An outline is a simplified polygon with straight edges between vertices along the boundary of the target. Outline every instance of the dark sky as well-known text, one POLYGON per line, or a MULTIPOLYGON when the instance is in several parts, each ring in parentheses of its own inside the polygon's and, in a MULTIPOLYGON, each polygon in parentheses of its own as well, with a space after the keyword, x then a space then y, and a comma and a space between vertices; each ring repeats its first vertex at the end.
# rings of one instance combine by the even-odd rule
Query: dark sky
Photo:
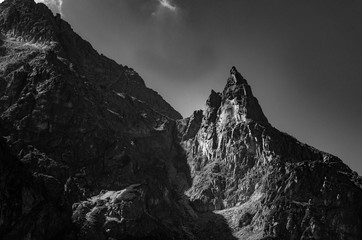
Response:
POLYGON ((194 110, 203 108, 211 89, 222 91, 230 69, 234 64, 250 84, 264 111, 270 122, 281 131, 289 133, 301 141, 340 157, 353 169, 362 174, 362 163, 360 153, 362 146, 362 3, 358 0, 305 0, 301 1, 279 0, 131 0, 63 0, 62 11, 63 16, 81 36, 91 42, 95 49, 120 63, 134 68, 144 79, 147 85, 157 91, 177 110, 185 117, 189 116, 194 110))

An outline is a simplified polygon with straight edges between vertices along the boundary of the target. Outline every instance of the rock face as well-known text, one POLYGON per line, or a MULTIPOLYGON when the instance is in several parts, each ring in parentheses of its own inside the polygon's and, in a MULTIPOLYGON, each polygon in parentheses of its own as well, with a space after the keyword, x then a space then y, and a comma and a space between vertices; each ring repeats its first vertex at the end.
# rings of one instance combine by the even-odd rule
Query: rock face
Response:
POLYGON ((294 138, 273 128, 264 115, 246 80, 233 67, 230 72, 230 76, 222 93, 212 91, 203 111, 196 111, 191 117, 178 121, 179 137, 181 144, 187 153, 187 160, 190 167, 193 182, 187 193, 192 203, 193 208, 200 212, 216 211, 219 215, 223 215, 232 229, 234 236, 242 239, 362 239, 362 179, 338 158, 301 143, 294 138))
MULTIPOLYGON (((14 156, 2 137, 0 143, 0 235, 1 239, 26 239, 27 236, 31 239, 62 239, 66 237, 66 230, 71 228, 71 212, 63 193, 63 187, 60 181, 54 176, 43 174, 41 170, 36 172, 28 168, 30 164, 29 161, 38 161, 40 169, 47 163, 52 163, 52 170, 57 175, 61 175, 62 166, 45 156, 40 154, 35 149, 29 149, 30 153, 26 154, 19 162, 19 158, 14 156)), ((4 129, 0 127, 1 133, 4 129)))
POLYGON ((264 115, 247 82, 233 66, 223 93, 212 92, 203 111, 195 111, 191 117, 184 119, 154 91, 146 87, 141 77, 132 69, 118 64, 95 51, 90 44, 74 33, 69 24, 51 13, 45 5, 28 0, 5 0, 0 7, 0 239, 32 239, 36 240, 55 239, 87 240, 108 239, 317 239, 362 239, 362 179, 339 159, 301 143, 292 137, 273 128, 264 115))
MULTIPOLYGON (((0 60, 0 122, 2 126, 0 134, 7 142, 2 143, 6 153, 0 160, 5 167, 1 167, 0 239, 85 239, 107 239, 106 229, 118 232, 119 226, 104 226, 97 225, 97 231, 90 227, 80 211, 87 211, 78 206, 89 198, 99 195, 101 191, 119 191, 135 184, 141 184, 140 196, 129 200, 122 209, 127 212, 135 208, 134 218, 141 217, 146 228, 130 228, 129 224, 135 225, 124 212, 119 216, 120 226, 127 227, 127 231, 119 232, 123 236, 143 238, 151 236, 170 238, 174 235, 182 236, 182 216, 194 213, 182 196, 190 181, 188 167, 181 149, 174 136, 176 127, 174 119, 182 117, 154 91, 146 87, 142 79, 133 69, 120 65, 96 52, 89 44, 72 31, 71 27, 58 16, 53 16, 44 4, 37 4, 30 0, 7 0, 0 4, 1 53, 0 60), (148 222, 144 218, 146 212, 152 221, 148 222)), ((107 210, 103 214, 112 213, 107 210)))

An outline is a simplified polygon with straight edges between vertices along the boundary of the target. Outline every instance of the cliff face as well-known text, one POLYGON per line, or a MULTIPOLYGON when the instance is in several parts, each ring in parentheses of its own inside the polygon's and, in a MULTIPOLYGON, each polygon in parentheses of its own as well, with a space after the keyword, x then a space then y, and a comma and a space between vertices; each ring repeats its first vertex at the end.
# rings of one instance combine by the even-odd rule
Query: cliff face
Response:
POLYGON ((352 171, 338 158, 301 143, 294 138, 273 128, 264 115, 246 80, 233 67, 230 72, 230 76, 222 93, 212 91, 203 111, 196 111, 191 117, 178 121, 179 137, 181 144, 186 151, 193 181, 191 188, 187 192, 194 208, 199 212, 216 211, 226 218, 236 237, 243 239, 260 239, 265 236, 274 239, 361 239, 362 209, 362 180, 356 173, 352 171))
POLYGON ((132 69, 121 65, 97 53, 90 44, 74 33, 69 24, 51 13, 44 4, 36 4, 31 0, 6 0, 0 6, 0 239, 90 239, 272 239, 362 239, 362 179, 337 158, 301 143, 292 137, 273 128, 264 115, 247 82, 233 66, 223 93, 212 92, 203 111, 195 111, 191 117, 184 119, 154 91, 146 87, 141 77, 132 69))
POLYGON ((89 44, 74 33, 68 24, 50 12, 44 4, 37 4, 30 0, 7 0, 0 5, 1 52, 0 71, 0 110, 1 138, 6 137, 6 142, 2 143, 6 153, 1 159, 1 164, 10 162, 9 167, 1 168, 2 184, 0 211, 0 239, 72 239, 105 239, 116 234, 130 237, 161 236, 168 239, 174 235, 173 226, 182 225, 180 215, 189 204, 182 199, 182 192, 189 180, 188 168, 185 161, 177 160, 183 156, 182 150, 174 139, 175 127, 174 119, 182 117, 154 91, 146 87, 142 79, 133 69, 120 65, 96 52, 89 44), (86 199, 113 191, 118 192, 133 186, 132 197, 118 197, 113 210, 105 202, 87 203, 86 199), (99 209, 106 209, 102 214, 106 217, 97 225, 89 215, 99 209), (135 229, 128 226, 139 224, 144 227, 135 229))

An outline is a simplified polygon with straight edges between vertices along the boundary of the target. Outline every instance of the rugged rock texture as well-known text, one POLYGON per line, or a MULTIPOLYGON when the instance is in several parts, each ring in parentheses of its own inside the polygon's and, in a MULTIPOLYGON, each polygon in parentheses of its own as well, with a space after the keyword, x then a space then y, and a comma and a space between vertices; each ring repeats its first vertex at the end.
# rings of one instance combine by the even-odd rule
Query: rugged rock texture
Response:
POLYGON ((30 0, 6 0, 0 6, 0 239, 67 239, 81 240, 102 239, 296 239, 362 239, 362 179, 337 158, 301 143, 292 137, 273 128, 264 115, 247 82, 233 66, 223 93, 211 92, 204 111, 197 111, 189 118, 178 120, 181 116, 153 90, 147 88, 141 78, 133 69, 120 65, 96 52, 89 43, 81 39, 60 16, 53 16, 44 4, 37 4, 30 0))
MULTIPOLYGON (((99 54, 93 49, 91 45, 74 32, 69 24, 61 19, 60 15, 54 16, 50 10, 42 3, 35 4, 33 0, 6 0, 0 6, 0 25, 3 45, 1 49, 2 62, 5 62, 8 66, 2 74, 6 82, 6 76, 26 63, 31 61, 38 57, 47 55, 47 60, 52 64, 58 65, 58 61, 66 65, 67 68, 75 73, 78 78, 91 82, 95 87, 105 91, 113 90, 120 93, 126 93, 142 101, 150 107, 159 112, 175 120, 183 117, 176 111, 154 91, 146 87, 142 78, 130 67, 120 65, 104 56, 99 54), (12 51, 7 47, 11 46, 12 51)), ((24 71, 24 76, 30 72, 24 71)), ((48 65, 46 70, 50 71, 48 65)))
MULTIPOLYGON (((183 219, 194 212, 183 197, 183 193, 190 181, 187 163, 181 159, 185 156, 175 139, 175 119, 182 117, 155 92, 145 86, 143 81, 135 71, 98 54, 89 44, 74 33, 68 24, 50 12, 44 4, 37 4, 30 0, 7 0, 0 5, 1 53, 0 60, 0 95, 1 137, 6 137, 4 166, 1 170, 1 185, 2 189, 0 225, 0 239, 54 239, 55 237, 69 239, 105 239, 108 235, 104 233, 111 228, 111 235, 127 225, 127 231, 117 233, 121 236, 144 238, 152 236, 167 238, 183 235, 183 219), (141 196, 128 207, 139 214, 134 216, 148 216, 152 221, 142 220, 140 224, 148 227, 130 228, 127 219, 118 225, 113 222, 104 226, 97 225, 97 234, 92 234, 93 230, 78 209, 85 210, 75 206, 72 214, 72 205, 77 206, 82 202, 105 191, 119 191, 134 184, 142 184, 141 196), (70 225, 73 214, 75 220, 70 225)), ((111 210, 101 213, 112 216, 111 210)))
MULTIPOLYGON (((14 156, 2 137, 0 140, 0 239, 63 239, 67 237, 68 230, 72 228, 71 217, 71 212, 63 193, 63 186, 59 180, 51 175, 47 175, 29 168, 29 161, 39 161, 39 168, 43 167, 45 162, 51 162, 53 161, 37 151, 34 148, 19 161, 19 158, 14 156)), ((52 171, 57 174, 61 174, 61 167, 56 162, 52 167, 52 171)))
POLYGON ((233 67, 230 72, 230 76, 222 93, 211 92, 204 111, 197 111, 191 117, 178 121, 179 138, 183 147, 186 151, 193 181, 191 188, 187 192, 193 207, 199 212, 206 212, 216 210, 217 214, 224 216, 236 237, 244 239, 362 239, 362 179, 338 158, 301 143, 292 137, 273 128, 264 115, 246 80, 233 67))

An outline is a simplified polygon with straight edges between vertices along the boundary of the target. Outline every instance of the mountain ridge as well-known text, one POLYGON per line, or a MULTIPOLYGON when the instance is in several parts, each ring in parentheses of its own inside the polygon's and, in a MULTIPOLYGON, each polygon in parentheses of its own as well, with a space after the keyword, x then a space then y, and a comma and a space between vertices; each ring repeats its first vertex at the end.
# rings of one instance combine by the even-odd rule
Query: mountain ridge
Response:
POLYGON ((176 111, 155 91, 146 87, 143 79, 131 68, 117 64, 117 63, 94 50, 90 43, 84 40, 77 34, 76 34, 68 23, 61 19, 59 14, 55 15, 42 3, 36 3, 31 0, 7 0, 0 4, 3 7, 0 21, 2 22, 2 35, 6 35, 26 44, 42 48, 48 48, 57 53, 59 57, 68 59, 80 69, 77 69, 79 74, 94 82, 101 80, 102 84, 97 87, 104 89, 112 89, 118 92, 126 92, 147 103, 153 101, 153 107, 164 115, 168 115, 172 118, 182 118, 182 116, 176 111))

